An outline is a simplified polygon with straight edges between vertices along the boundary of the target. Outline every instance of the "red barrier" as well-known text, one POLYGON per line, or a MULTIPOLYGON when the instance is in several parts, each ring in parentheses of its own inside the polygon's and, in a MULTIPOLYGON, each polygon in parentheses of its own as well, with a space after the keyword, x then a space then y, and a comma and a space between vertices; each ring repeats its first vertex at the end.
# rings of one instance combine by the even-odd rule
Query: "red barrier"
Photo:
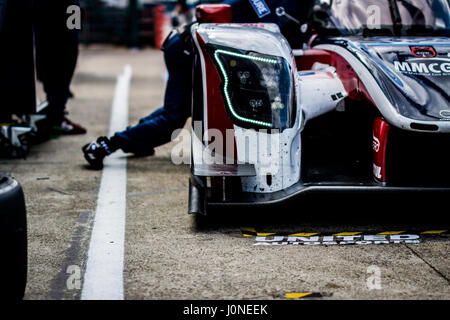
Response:
POLYGON ((166 7, 163 5, 156 5, 153 10, 154 10, 154 34, 155 46, 160 49, 166 37, 170 31, 170 19, 166 14, 166 7))

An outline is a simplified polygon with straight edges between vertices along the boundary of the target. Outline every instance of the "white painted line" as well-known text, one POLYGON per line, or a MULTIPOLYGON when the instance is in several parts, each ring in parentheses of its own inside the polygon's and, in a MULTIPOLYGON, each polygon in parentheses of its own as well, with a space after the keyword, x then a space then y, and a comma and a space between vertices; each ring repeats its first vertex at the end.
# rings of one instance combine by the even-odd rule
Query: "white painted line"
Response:
MULTIPOLYGON (((98 198, 93 228, 91 236, 86 269, 81 296, 82 300, 124 300, 123 275, 126 210, 126 162, 123 152, 119 151, 105 159, 98 198)), ((130 85, 132 73, 131 67, 127 64, 123 73, 118 77, 112 107, 109 133, 110 137, 114 132, 124 130, 128 124, 128 105, 130 85)))

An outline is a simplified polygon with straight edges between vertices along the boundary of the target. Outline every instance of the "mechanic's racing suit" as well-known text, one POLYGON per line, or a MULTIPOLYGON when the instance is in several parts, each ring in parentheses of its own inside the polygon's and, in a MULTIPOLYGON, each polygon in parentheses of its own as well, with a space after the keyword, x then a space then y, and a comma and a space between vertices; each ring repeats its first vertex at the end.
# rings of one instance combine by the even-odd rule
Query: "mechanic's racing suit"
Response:
MULTIPOLYGON (((183 127, 190 114, 190 96, 192 83, 191 54, 181 36, 177 33, 165 41, 163 48, 165 62, 168 70, 169 76, 165 93, 164 105, 148 116, 140 120, 138 124, 114 135, 111 139, 111 151, 121 149, 125 152, 144 155, 153 153, 153 148, 171 141, 172 131, 183 127)), ((252 5, 253 0, 226 0, 221 3, 231 5, 233 9, 233 23, 253 23, 258 22, 277 23, 283 31, 289 23, 276 15, 275 10, 278 6, 283 6, 287 12, 298 17, 305 14, 311 0, 297 1, 291 0, 265 1, 271 13, 259 17, 252 5)), ((289 34, 283 33, 290 39, 289 34)))

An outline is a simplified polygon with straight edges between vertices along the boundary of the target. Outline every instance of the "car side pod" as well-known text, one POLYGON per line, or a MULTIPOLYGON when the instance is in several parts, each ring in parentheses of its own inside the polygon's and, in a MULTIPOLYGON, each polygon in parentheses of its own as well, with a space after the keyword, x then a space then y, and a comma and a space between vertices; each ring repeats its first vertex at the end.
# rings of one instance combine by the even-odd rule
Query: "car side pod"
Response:
POLYGON ((0 299, 13 300, 21 300, 24 295, 27 279, 27 233, 26 210, 23 191, 20 185, 15 179, 0 173, 0 243, 2 246, 2 262, 0 265, 0 273, 2 276, 2 284, 0 294, 0 299))

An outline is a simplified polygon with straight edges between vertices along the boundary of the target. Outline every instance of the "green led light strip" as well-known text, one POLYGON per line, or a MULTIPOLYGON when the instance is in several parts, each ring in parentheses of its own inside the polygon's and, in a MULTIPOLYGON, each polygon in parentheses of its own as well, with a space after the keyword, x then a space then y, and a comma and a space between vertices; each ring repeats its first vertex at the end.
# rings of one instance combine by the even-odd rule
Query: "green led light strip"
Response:
POLYGON ((223 74, 224 78, 224 92, 227 102, 229 108, 234 117, 242 121, 251 123, 263 126, 270 127, 272 126, 271 123, 245 118, 238 115, 232 106, 231 99, 228 92, 228 84, 229 80, 223 65, 219 58, 218 54, 224 54, 241 58, 262 62, 273 64, 277 64, 278 60, 259 57, 245 55, 233 52, 217 49, 214 54, 216 60, 223 74))

